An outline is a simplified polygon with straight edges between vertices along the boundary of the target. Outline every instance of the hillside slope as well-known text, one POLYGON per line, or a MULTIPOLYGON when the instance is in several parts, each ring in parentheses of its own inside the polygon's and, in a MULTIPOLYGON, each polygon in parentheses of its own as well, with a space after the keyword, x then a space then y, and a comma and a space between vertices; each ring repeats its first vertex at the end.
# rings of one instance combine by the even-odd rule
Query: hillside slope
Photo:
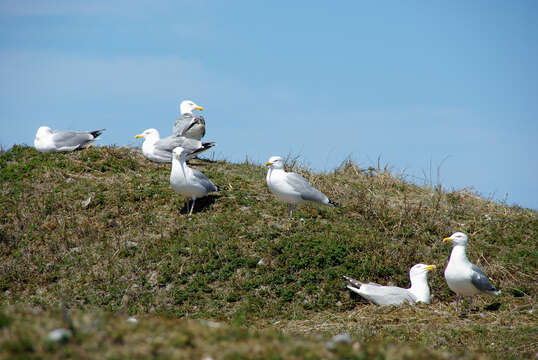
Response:
POLYGON ((464 192, 444 192, 410 184, 381 169, 364 170, 349 162, 329 174, 315 174, 296 168, 317 187, 344 207, 340 209, 302 205, 287 219, 285 205, 275 200, 265 185, 266 168, 256 165, 196 160, 192 163, 223 190, 196 204, 195 213, 187 219, 183 199, 169 187, 169 165, 154 165, 129 148, 97 147, 74 153, 37 153, 33 148, 16 146, 0 156, 0 298, 8 314, 18 314, 18 305, 51 311, 63 301, 72 309, 90 313, 101 311, 161 319, 196 318, 261 328, 276 327, 289 334, 314 333, 332 334, 347 331, 373 341, 404 342, 456 353, 469 349, 495 356, 507 352, 516 356, 534 356, 538 348, 527 340, 537 336, 534 308, 536 297, 538 218, 535 211, 501 205, 464 192), (499 298, 478 297, 479 313, 460 319, 453 308, 454 295, 446 286, 442 273, 451 249, 440 240, 458 230, 470 234, 468 257, 480 266, 503 292, 499 298), (429 276, 434 300, 431 306, 392 308, 390 313, 350 296, 340 278, 344 274, 365 280, 408 287, 408 267, 419 262, 437 264, 438 270, 429 276), (458 340, 456 345, 430 337, 420 339, 424 329, 450 334, 458 340), (415 318, 414 330, 401 319, 415 318), (496 311, 483 311, 488 304, 501 307, 496 311), (485 338, 469 336, 475 330, 485 338), (489 336, 498 338, 492 346, 489 336), (393 318, 393 310, 402 317, 393 318))

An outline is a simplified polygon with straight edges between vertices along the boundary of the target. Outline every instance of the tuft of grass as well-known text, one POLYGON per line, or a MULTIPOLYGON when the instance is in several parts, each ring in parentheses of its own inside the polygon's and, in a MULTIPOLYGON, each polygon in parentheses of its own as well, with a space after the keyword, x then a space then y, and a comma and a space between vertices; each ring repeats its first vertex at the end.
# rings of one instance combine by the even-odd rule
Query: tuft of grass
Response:
MULTIPOLYGON (((30 147, 16 146, 0 155, 0 302, 49 311, 62 302, 88 316, 101 312, 151 317, 157 323, 179 318, 211 320, 265 330, 277 327, 282 335, 320 333, 329 336, 343 330, 377 344, 396 344, 408 352, 408 346, 460 354, 467 348, 477 355, 527 357, 537 353, 531 335, 536 335, 535 319, 538 219, 536 211, 494 203, 466 191, 443 192, 441 187, 417 186, 392 175, 385 167, 364 169, 349 160, 330 173, 317 174, 289 158, 288 165, 344 207, 299 206, 291 219, 286 216, 286 206, 275 199, 265 185, 266 168, 248 163, 234 164, 223 161, 193 160, 191 165, 203 171, 223 191, 197 204, 194 215, 186 218, 183 200, 169 186, 170 165, 154 165, 130 148, 96 147, 74 153, 39 153, 30 147), (468 258, 481 266, 503 293, 499 298, 478 297, 475 303, 484 319, 477 314, 461 319, 453 310, 454 294, 447 288, 442 273, 451 249, 440 240, 457 230, 469 233, 468 258), (394 309, 389 312, 351 297, 340 278, 345 274, 362 280, 408 287, 408 268, 420 262, 437 264, 439 270, 429 277, 435 303, 427 307, 394 309), (476 336, 471 328, 479 323, 481 336, 476 336)), ((188 335, 178 335, 177 340, 150 348, 188 347, 188 335)), ((1 332, 14 326, 0 318, 1 332)), ((15 346, 29 336, 12 336, 15 346)), ((363 350, 369 346, 361 340, 363 350)), ((124 342, 124 335, 115 341, 124 342)))

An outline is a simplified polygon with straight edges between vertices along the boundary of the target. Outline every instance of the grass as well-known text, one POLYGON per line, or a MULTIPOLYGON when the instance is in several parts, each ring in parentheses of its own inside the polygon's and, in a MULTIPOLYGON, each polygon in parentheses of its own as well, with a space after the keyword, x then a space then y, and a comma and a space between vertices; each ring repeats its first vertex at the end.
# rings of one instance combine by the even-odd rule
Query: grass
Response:
POLYGON ((533 358, 537 352, 536 288, 538 220, 536 211, 495 203, 464 191, 443 192, 440 188, 414 186, 381 168, 364 169, 349 161, 328 174, 315 174, 291 160, 287 163, 344 208, 299 206, 291 219, 286 217, 287 207, 273 198, 265 184, 266 168, 257 165, 197 160, 192 163, 223 190, 196 204, 195 214, 187 219, 183 199, 169 187, 169 165, 154 165, 129 148, 97 147, 74 153, 37 153, 33 148, 17 146, 0 154, 0 300, 4 309, 0 319, 1 342, 9 348, 8 356, 63 357, 103 357, 147 357, 279 358, 338 358, 347 354, 328 351, 324 344, 334 334, 349 332, 355 343, 341 350, 352 357, 417 358, 421 353, 437 359, 464 356, 471 358, 533 358), (468 257, 482 267, 502 293, 499 297, 477 297, 474 311, 468 318, 454 312, 454 297, 441 276, 451 248, 440 240, 457 230, 470 234, 468 257), (364 280, 407 287, 409 267, 419 262, 436 264, 440 268, 429 277, 434 300, 431 306, 379 308, 351 296, 340 279, 345 274, 364 280), (55 314, 63 301, 72 311, 76 326, 85 330, 65 346, 51 347, 42 340, 60 318, 55 314), (245 332, 245 339, 230 338, 215 347, 210 334, 222 330, 207 329, 206 320, 220 322, 226 333, 245 332), (192 330, 191 347, 173 346, 183 326, 192 330), (128 339, 164 337, 155 353, 151 341, 124 340, 117 343, 109 339, 115 332, 128 339), (128 314, 143 319, 134 327, 124 321, 128 314), (87 350, 95 340, 102 344, 102 349, 87 350), (79 325, 88 322, 101 324, 95 327, 79 325))

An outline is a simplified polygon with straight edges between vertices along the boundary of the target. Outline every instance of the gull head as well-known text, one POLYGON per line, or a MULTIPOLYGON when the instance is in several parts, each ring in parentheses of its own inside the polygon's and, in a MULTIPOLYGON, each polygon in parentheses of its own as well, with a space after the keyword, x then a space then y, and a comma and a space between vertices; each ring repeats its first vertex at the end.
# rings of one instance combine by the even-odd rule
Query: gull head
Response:
POLYGON ((181 102, 180 107, 180 111, 182 115, 185 114, 193 114, 191 113, 195 110, 199 110, 201 111, 205 110, 203 108, 192 101, 190 100, 185 100, 181 102))
POLYGON ((411 268, 409 272, 410 276, 410 278, 414 278, 425 275, 427 276, 428 271, 432 271, 435 270, 436 266, 434 265, 430 265, 419 263, 421 264, 417 264, 412 267, 411 268))
POLYGON ((155 138, 159 139, 160 136, 158 130, 157 130, 153 128, 149 128, 151 129, 146 129, 143 133, 136 135, 135 138, 143 138, 150 139, 155 138))
POLYGON ((175 147, 173 150, 173 158, 175 158, 179 160, 185 159, 186 157, 186 152, 184 148, 180 147, 175 147))
POLYGON ((283 161, 282 157, 278 156, 272 156, 265 165, 270 167, 274 169, 283 169, 284 165, 284 161, 283 161))
POLYGON ((52 132, 51 128, 47 126, 41 126, 38 130, 36 134, 36 138, 44 137, 51 134, 52 132))
POLYGON ((461 232, 456 232, 449 237, 443 239, 443 242, 450 242, 454 244, 454 246, 458 245, 465 246, 467 245, 468 238, 467 235, 461 232))

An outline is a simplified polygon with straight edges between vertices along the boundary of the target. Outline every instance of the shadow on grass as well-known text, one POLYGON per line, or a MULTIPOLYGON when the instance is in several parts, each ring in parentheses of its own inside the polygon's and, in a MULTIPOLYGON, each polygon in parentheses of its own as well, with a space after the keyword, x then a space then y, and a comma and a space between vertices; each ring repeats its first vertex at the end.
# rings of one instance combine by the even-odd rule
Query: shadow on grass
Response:
MULTIPOLYGON (((203 198, 196 199, 194 207, 193 214, 200 212, 204 212, 209 210, 208 209, 217 201, 217 199, 221 197, 221 195, 217 195, 211 194, 203 198)), ((182 214, 187 215, 188 211, 187 205, 187 201, 186 200, 180 210, 181 215, 182 214)), ((190 205, 190 200, 189 203, 190 205)))

